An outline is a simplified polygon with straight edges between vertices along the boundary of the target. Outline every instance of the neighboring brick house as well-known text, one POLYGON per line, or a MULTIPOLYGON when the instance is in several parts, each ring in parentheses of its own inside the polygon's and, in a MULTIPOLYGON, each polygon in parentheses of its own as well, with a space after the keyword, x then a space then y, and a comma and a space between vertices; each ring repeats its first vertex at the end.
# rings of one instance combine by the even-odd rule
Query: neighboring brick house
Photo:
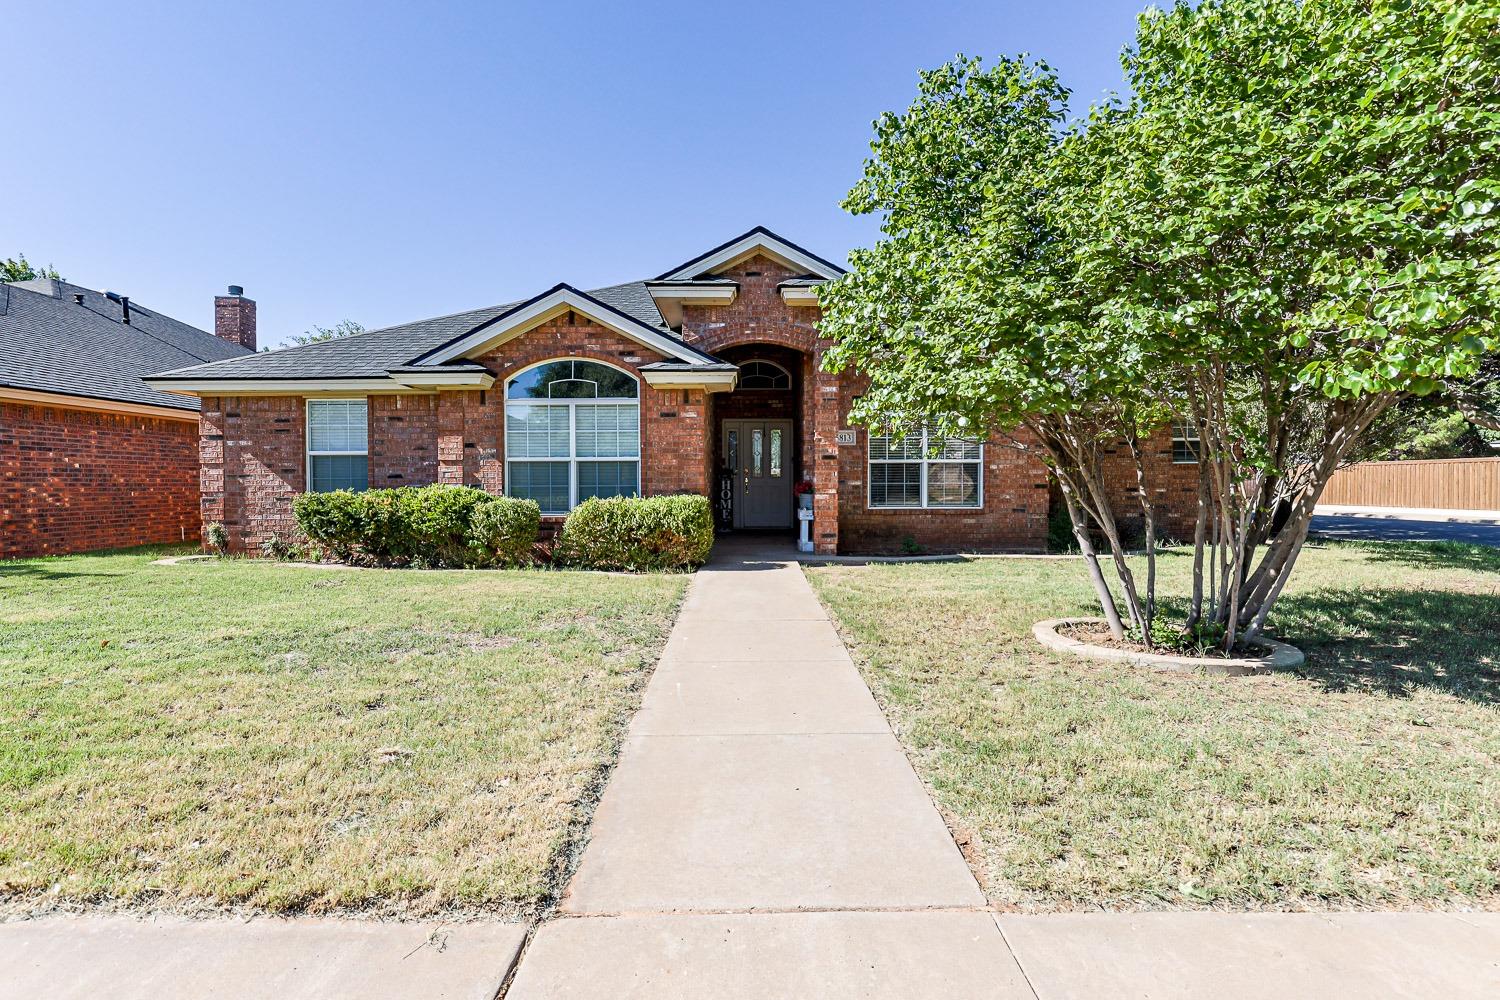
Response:
POLYGON ((202 501, 204 521, 224 523, 235 551, 253 551, 269 537, 294 532, 291 502, 302 491, 451 482, 536 499, 554 526, 579 500, 593 495, 695 493, 710 496, 726 528, 794 532, 796 523, 795 482, 810 481, 814 494, 812 540, 821 553, 898 551, 915 545, 930 550, 1040 550, 1047 543, 1048 477, 1037 458, 997 438, 983 443, 875 437, 845 422, 862 379, 824 372, 816 286, 843 269, 762 228, 756 228, 656 277, 586 292, 562 283, 530 299, 364 333, 353 337, 161 373, 148 381, 160 389, 197 395, 202 401, 202 501))
POLYGON ((198 538, 200 530, 198 491, 198 400, 152 388, 141 377, 171 367, 218 361, 251 353, 255 345, 255 303, 241 295, 224 295, 215 300, 219 337, 177 321, 119 295, 93 291, 50 278, 0 284, 0 559, 55 554, 198 538))

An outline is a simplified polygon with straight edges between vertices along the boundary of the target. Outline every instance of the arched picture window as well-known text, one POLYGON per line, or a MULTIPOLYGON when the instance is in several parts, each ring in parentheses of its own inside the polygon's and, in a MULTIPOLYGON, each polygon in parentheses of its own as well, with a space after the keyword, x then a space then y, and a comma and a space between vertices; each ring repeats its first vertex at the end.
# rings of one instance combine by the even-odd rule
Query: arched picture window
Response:
POLYGON ((791 379, 789 374, 784 368, 770 361, 756 359, 744 363, 739 366, 738 388, 749 390, 774 390, 791 388, 791 379))
POLYGON ((580 359, 562 359, 541 363, 514 376, 506 384, 506 494, 536 500, 544 514, 565 514, 588 496, 636 496, 640 489, 638 382, 631 374, 606 364, 580 359))

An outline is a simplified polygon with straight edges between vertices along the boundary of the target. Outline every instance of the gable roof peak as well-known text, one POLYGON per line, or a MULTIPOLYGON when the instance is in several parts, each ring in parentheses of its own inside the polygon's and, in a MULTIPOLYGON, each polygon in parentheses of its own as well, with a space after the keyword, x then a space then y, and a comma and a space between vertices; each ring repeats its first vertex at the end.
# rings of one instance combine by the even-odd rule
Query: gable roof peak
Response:
POLYGON ((765 226, 758 226, 658 276, 657 281, 688 280, 718 273, 756 254, 763 254, 795 270, 820 279, 832 279, 844 274, 844 268, 780 236, 765 226))

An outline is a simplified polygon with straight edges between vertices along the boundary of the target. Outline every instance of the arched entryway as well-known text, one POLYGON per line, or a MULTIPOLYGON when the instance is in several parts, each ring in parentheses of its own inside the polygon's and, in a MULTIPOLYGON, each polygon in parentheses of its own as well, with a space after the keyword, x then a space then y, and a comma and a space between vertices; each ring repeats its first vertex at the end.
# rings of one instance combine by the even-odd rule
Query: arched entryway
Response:
POLYGON ((792 532, 796 523, 796 485, 811 478, 809 467, 810 444, 804 439, 810 427, 803 391, 811 365, 805 353, 776 344, 748 343, 720 349, 716 355, 740 367, 739 384, 733 392, 717 396, 714 404, 716 491, 719 524, 724 529, 792 532))

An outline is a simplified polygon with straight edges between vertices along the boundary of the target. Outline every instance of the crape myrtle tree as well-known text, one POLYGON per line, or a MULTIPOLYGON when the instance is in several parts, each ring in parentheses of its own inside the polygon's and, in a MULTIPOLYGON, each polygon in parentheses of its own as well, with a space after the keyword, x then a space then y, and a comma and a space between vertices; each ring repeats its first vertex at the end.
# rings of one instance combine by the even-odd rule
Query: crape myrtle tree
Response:
POLYGON ((925 75, 912 108, 877 121, 872 157, 845 207, 883 215, 884 240, 852 257, 852 273, 827 288, 823 323, 835 340, 831 363, 858 368, 872 379, 855 417, 884 424, 925 421, 951 433, 1025 432, 1055 471, 1107 617, 1117 635, 1129 624, 1150 645, 1155 611, 1153 490, 1140 441, 1173 418, 1197 427, 1200 487, 1190 611, 1180 630, 1227 649, 1255 640, 1294 566, 1318 498, 1331 475, 1352 457, 1371 422, 1403 398, 1471 387, 1495 341, 1494 315, 1500 300, 1500 7, 1491 2, 1376 3, 1353 0, 1212 0, 1142 15, 1135 44, 1123 57, 1131 96, 1092 108, 1083 123, 1062 127, 1064 94, 1043 65, 1008 59, 986 70, 965 59, 925 75), (1098 451, 1109 445, 1134 455, 1148 556, 1143 586, 1129 573, 1102 489, 1098 451), (1126 615, 1122 621, 1086 540, 1092 519, 1112 549, 1126 615))
POLYGON ((1015 437, 1018 447, 1037 448, 1059 479, 1101 606, 1118 636, 1125 628, 1090 538, 1089 521, 1099 524, 1116 559, 1131 623, 1145 618, 1111 510, 1104 498, 1101 452, 1119 438, 1121 413, 1140 402, 1138 358, 1118 352, 1090 320, 1098 300, 1078 280, 1070 248, 1045 218, 1051 161, 1056 156, 1068 94, 1045 64, 1010 58, 986 69, 975 59, 962 59, 921 74, 918 98, 906 112, 881 116, 863 177, 843 203, 852 213, 882 213, 885 237, 874 248, 854 250, 848 274, 820 289, 824 331, 834 340, 824 362, 832 371, 854 366, 870 380, 851 412, 853 421, 890 429, 926 424, 941 436, 983 436, 992 429, 1028 431, 1015 437))

